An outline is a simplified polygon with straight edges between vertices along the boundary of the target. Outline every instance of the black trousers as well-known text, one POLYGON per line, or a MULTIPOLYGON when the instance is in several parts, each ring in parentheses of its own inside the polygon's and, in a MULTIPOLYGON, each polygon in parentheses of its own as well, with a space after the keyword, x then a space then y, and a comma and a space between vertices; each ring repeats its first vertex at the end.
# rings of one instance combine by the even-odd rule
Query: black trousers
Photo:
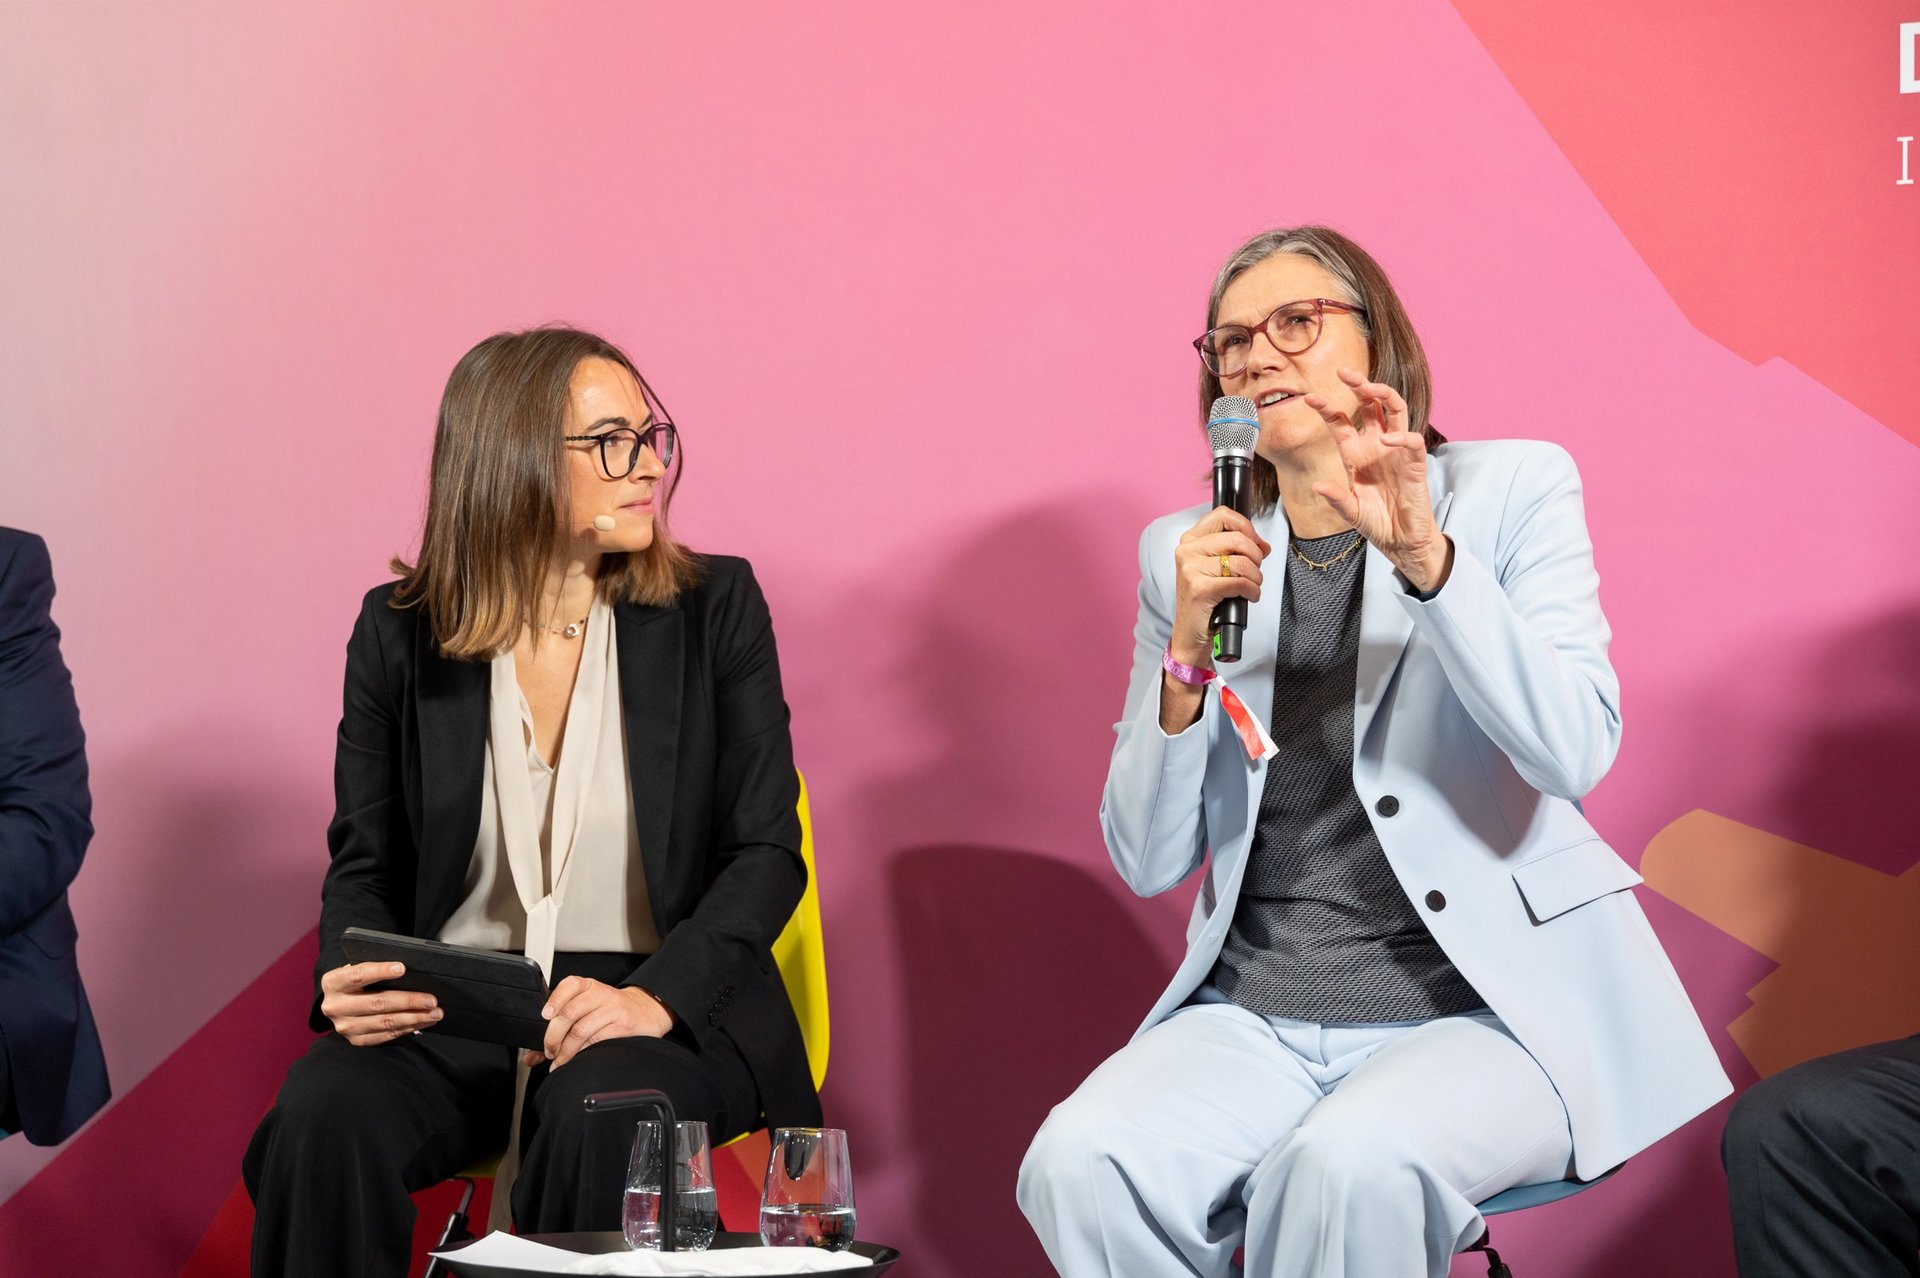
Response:
MULTIPOLYGON (((243 1175, 256 1209, 251 1265, 255 1278, 405 1278, 416 1213, 408 1197, 505 1148, 512 1105, 515 1050, 428 1033, 373 1047, 355 1047, 333 1034, 320 1039, 294 1064, 243 1158, 243 1175)), ((586 1115, 580 1102, 594 1092, 652 1086, 668 1093, 681 1118, 705 1120, 715 1145, 757 1125, 760 1106, 749 1069, 724 1033, 712 1035, 704 1047, 678 1027, 666 1038, 610 1039, 585 1048, 559 1071, 533 1070, 522 1130, 523 1163, 511 1201, 516 1228, 523 1233, 619 1229, 627 1164, 638 1112, 586 1115)), ((637 958, 611 955, 559 955, 554 980, 576 973, 612 982, 632 971, 637 958)))
POLYGON ((1728 1178, 1738 1271, 1745 1278, 1829 1278, 1895 1278, 1920 1274, 1920 1036, 1856 1049, 1804 1063, 1756 1084, 1734 1105, 1721 1146, 1728 1178))

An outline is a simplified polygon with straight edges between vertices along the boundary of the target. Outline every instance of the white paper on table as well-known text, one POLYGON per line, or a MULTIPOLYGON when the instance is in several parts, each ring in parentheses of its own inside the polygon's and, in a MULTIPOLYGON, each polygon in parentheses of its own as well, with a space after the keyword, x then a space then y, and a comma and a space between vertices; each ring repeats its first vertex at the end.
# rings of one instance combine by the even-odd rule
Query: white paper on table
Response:
POLYGON ((808 1247, 760 1247, 669 1253, 644 1250, 579 1258, 566 1272, 573 1274, 637 1275, 655 1278, 690 1278, 697 1276, 774 1275, 839 1271, 870 1267, 872 1259, 846 1251, 834 1252, 808 1247))
POLYGON ((444 1250, 432 1253, 435 1257, 448 1258, 473 1264, 505 1268, 516 1268, 555 1274, 566 1273, 566 1267, 584 1258, 579 1253, 532 1242, 504 1232, 495 1231, 487 1234, 477 1242, 453 1251, 444 1250))
POLYGON ((537 1243, 502 1232, 492 1232, 477 1242, 452 1252, 440 1251, 433 1255, 473 1264, 552 1274, 600 1274, 658 1276, 664 1278, 825 1272, 870 1267, 872 1259, 849 1252, 835 1252, 803 1247, 769 1248, 765 1247, 731 1248, 717 1251, 664 1253, 648 1250, 589 1256, 537 1243))

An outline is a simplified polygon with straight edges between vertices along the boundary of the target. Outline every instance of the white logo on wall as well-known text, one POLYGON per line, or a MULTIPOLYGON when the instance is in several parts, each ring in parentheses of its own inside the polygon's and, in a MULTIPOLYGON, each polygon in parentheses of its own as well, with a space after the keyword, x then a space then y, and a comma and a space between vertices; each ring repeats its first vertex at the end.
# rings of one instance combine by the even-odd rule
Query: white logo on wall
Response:
MULTIPOLYGON (((1920 44, 1920 22, 1901 24, 1899 30, 1900 93, 1905 94, 1920 94, 1920 68, 1916 65, 1920 44)), ((1895 185, 1914 185, 1914 179, 1911 173, 1911 150, 1914 137, 1910 135, 1897 138, 1900 148, 1900 176, 1895 185)))

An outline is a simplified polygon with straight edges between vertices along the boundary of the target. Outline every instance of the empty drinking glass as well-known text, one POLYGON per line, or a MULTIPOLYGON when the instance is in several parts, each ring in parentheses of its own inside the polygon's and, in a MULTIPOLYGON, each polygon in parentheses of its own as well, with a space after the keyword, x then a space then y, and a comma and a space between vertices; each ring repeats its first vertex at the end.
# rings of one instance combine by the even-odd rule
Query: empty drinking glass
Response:
MULTIPOLYGON (((707 1125, 701 1121, 680 1121, 674 1126, 675 1248, 680 1251, 701 1251, 710 1247, 718 1222, 717 1196, 712 1176, 707 1125)), ((654 1120, 638 1121, 628 1172, 622 1216, 623 1233, 630 1249, 660 1249, 660 1199, 664 1146, 662 1122, 654 1120)))
POLYGON ((778 1128, 773 1137, 760 1214, 760 1235, 766 1246, 813 1246, 835 1251, 846 1249, 855 1238, 855 1203, 846 1132, 839 1129, 807 1128, 778 1128))

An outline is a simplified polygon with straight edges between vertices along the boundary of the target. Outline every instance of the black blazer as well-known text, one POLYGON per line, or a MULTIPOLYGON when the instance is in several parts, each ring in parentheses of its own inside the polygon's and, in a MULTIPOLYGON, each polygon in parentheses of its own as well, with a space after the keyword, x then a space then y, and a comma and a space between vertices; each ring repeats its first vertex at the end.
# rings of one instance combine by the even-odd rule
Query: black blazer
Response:
POLYGON ((49 614, 54 587, 47 547, 33 534, 0 528, 0 1048, 0 1115, 15 1116, 30 1142, 43 1145, 61 1142, 109 1100, 106 1064, 74 956, 77 930, 66 896, 93 833, 84 738, 70 677, 59 650, 59 633, 49 614))
MULTIPOLYGON (((661 946, 625 979, 659 997, 697 1040, 726 1033, 753 1071, 769 1125, 815 1125, 820 1115, 802 1038, 769 949, 804 892, 797 780, 771 622, 763 594, 744 559, 702 556, 700 578, 673 606, 616 605, 613 611, 628 763, 646 879, 661 946)), ((336 813, 329 829, 331 862, 324 885, 312 1028, 330 1028, 318 1007, 319 974, 345 963, 339 936, 350 925, 432 938, 456 909, 478 832, 488 725, 489 664, 440 656, 421 609, 393 609, 391 582, 367 593, 347 649, 344 706, 335 759, 336 813)))

